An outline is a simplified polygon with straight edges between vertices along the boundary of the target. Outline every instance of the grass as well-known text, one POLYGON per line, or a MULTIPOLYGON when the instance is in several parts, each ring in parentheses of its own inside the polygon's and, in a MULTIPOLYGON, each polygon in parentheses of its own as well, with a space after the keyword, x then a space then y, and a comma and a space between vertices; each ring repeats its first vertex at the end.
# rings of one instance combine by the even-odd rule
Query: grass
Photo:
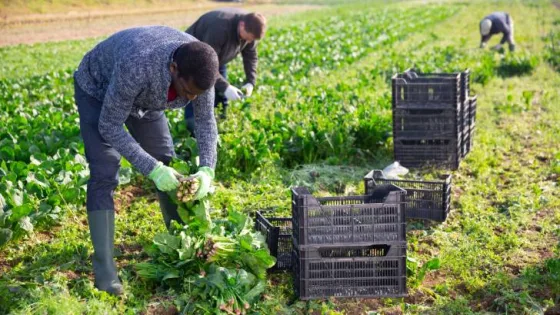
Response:
MULTIPOLYGON (((453 207, 449 218, 444 224, 408 223, 409 267, 419 267, 437 257, 441 265, 421 279, 412 270, 409 276, 409 297, 404 299, 336 300, 293 303, 290 276, 285 274, 271 276, 267 296, 259 306, 264 314, 277 313, 356 314, 370 311, 374 314, 466 314, 479 313, 538 314, 560 302, 560 193, 558 187, 560 180, 560 75, 545 62, 539 62, 533 72, 521 76, 493 77, 486 85, 474 84, 472 88, 478 96, 478 111, 474 149, 453 175, 453 207)), ((33 234, 24 241, 9 246, 0 253, 0 312, 19 314, 49 314, 104 313, 111 314, 158 313, 171 309, 169 292, 138 280, 132 269, 133 263, 146 259, 141 246, 148 244, 155 233, 165 229, 151 190, 130 199, 128 187, 121 187, 116 198, 124 201, 117 216, 117 234, 118 262, 127 293, 122 299, 112 297, 93 289, 90 260, 91 248, 83 206, 68 210, 64 220, 51 231, 33 234)), ((269 168, 261 170, 246 180, 235 180, 219 183, 219 193, 213 201, 216 208, 234 207, 252 210, 263 206, 276 205, 289 210, 289 185, 307 184, 320 194, 358 193, 362 191, 361 178, 370 168, 386 166, 391 159, 390 150, 380 152, 376 159, 352 166, 338 166, 335 160, 315 165, 303 165, 293 169, 269 168)), ((477 47, 476 25, 480 16, 500 8, 494 3, 478 5, 463 4, 458 14, 432 28, 423 30, 387 50, 427 56, 437 47, 453 46, 462 49, 477 47)), ((357 102, 376 102, 391 89, 382 78, 364 87, 358 78, 376 69, 387 57, 381 53, 374 53, 353 64, 328 74, 312 78, 307 88, 328 88, 343 83, 352 89, 357 102)), ((516 1, 507 8, 515 19, 519 51, 540 58, 545 43, 541 39, 560 12, 548 4, 528 5, 516 1)), ((50 65, 54 71, 78 62, 83 52, 99 39, 19 48, 30 51, 59 51, 57 62, 50 65)), ((13 51, 3 49, 0 56, 14 59, 13 68, 2 68, 2 76, 17 75, 18 62, 13 51)), ((38 67, 22 71, 27 75, 45 70, 38 67)), ((463 67, 476 66, 477 58, 472 58, 463 67)), ((52 64, 52 57, 44 56, 44 64, 52 64)), ((293 20, 312 18, 299 15, 293 20)), ((473 50, 473 57, 481 53, 473 50)))

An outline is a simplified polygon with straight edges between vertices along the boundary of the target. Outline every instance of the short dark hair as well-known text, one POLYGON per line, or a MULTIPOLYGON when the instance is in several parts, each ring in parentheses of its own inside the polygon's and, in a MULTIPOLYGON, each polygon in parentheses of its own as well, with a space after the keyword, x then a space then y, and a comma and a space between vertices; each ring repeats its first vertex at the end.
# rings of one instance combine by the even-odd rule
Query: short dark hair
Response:
POLYGON ((193 41, 182 45, 178 48, 175 54, 174 59, 178 66, 179 76, 187 80, 191 78, 194 80, 194 84, 201 90, 206 90, 213 87, 218 77, 218 70, 219 64, 217 55, 212 47, 205 43, 198 41, 193 41))
POLYGON ((241 20, 245 23, 245 30, 255 36, 257 40, 261 39, 264 35, 266 28, 266 23, 267 23, 266 19, 262 14, 258 13, 248 13, 243 16, 241 20))

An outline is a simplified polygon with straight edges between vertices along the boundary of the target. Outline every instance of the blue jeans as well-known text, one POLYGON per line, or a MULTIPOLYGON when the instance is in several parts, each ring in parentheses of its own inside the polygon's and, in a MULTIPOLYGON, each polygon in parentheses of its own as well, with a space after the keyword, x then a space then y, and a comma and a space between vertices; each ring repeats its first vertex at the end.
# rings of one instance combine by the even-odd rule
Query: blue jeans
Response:
MULTIPOLYGON (((191 102, 185 108, 184 115, 188 130, 194 135, 194 115, 193 106, 191 102)), ((216 90, 215 95, 215 101, 214 108, 218 107, 221 102, 223 109, 221 114, 221 118, 224 119, 226 114, 226 110, 228 105, 228 101, 226 97, 220 93, 219 94, 216 90)), ((224 65, 220 65, 219 69, 219 73, 227 80, 227 68, 225 64, 224 65)))
MULTIPOLYGON (((98 123, 102 106, 102 102, 85 93, 75 82, 75 101, 78 108, 80 120, 80 130, 84 143, 86 159, 89 165, 90 175, 87 185, 86 207, 87 211, 106 210, 114 210, 113 194, 118 184, 118 173, 120 166, 121 155, 99 134, 98 123)), ((163 111, 148 111, 142 119, 130 117, 124 122, 130 133, 146 152, 165 164, 169 164, 175 153, 172 139, 168 125, 168 121, 163 111)), ((159 199, 168 197, 165 193, 158 192, 159 199)))

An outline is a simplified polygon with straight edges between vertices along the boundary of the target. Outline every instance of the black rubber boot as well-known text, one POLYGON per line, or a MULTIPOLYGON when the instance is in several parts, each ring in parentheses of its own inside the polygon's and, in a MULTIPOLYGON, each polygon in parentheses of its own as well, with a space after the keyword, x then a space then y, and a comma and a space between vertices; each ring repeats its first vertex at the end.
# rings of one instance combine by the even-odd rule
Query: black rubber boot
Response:
POLYGON ((123 287, 118 277, 113 255, 114 244, 115 219, 113 210, 101 210, 97 211, 88 211, 88 218, 90 233, 94 249, 93 262, 93 269, 95 277, 95 285, 99 290, 107 292, 114 295, 119 295, 123 293, 123 287))
POLYGON ((169 231, 170 224, 172 220, 176 221, 181 224, 184 224, 179 215, 177 211, 177 206, 171 199, 168 194, 169 193, 157 190, 161 210, 165 224, 169 231))

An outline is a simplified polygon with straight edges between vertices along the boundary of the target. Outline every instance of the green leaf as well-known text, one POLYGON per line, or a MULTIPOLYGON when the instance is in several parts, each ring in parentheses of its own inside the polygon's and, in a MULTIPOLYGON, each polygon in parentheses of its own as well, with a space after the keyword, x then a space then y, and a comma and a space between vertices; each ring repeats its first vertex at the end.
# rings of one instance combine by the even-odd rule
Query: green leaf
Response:
POLYGON ((0 213, 3 213, 3 210, 7 208, 7 203, 3 196, 2 195, 1 193, 0 196, 0 213))
POLYGON ((436 257, 425 263, 423 267, 425 266, 427 270, 436 270, 440 268, 441 266, 440 259, 437 257, 436 257))
POLYGON ((241 248, 247 250, 247 251, 251 251, 252 249, 253 238, 251 234, 246 234, 240 237, 239 238, 239 244, 241 248))
POLYGON ((154 243, 162 253, 169 254, 173 254, 176 250, 180 248, 180 238, 177 237, 166 233, 159 233, 161 234, 157 234, 154 238, 154 243))
POLYGON ((125 168, 121 167, 119 170, 119 183, 120 185, 124 185, 130 183, 132 175, 133 175, 133 169, 131 168, 125 168))
POLYGON ((190 175, 191 169, 191 168, 188 163, 182 160, 177 159, 173 159, 170 165, 173 168, 178 172, 183 175, 190 175))
POLYGON ((72 188, 63 189, 61 192, 64 199, 67 203, 72 203, 77 201, 80 195, 80 191, 79 188, 74 187, 72 188))
POLYGON ((29 183, 35 184, 41 188, 45 189, 49 187, 49 184, 45 182, 38 179, 37 178, 34 172, 29 172, 26 178, 26 181, 29 183))
POLYGON ((29 215, 33 210, 33 206, 31 204, 27 203, 20 206, 14 207, 12 210, 12 215, 11 220, 15 221, 19 221, 22 218, 29 215))
POLYGON ((15 189, 12 194, 12 206, 17 207, 17 206, 21 206, 23 204, 24 196, 23 192, 17 189, 15 189))
POLYGON ((175 270, 168 270, 167 272, 162 279, 162 281, 164 281, 170 279, 179 278, 179 272, 175 270))
POLYGON ((76 154, 74 159, 76 163, 77 163, 85 167, 87 167, 87 161, 83 155, 77 154, 76 154))
POLYGON ((27 216, 25 217, 23 217, 19 222, 19 226, 24 230, 29 233, 33 232, 33 225, 31 222, 30 218, 27 216))
POLYGON ((1 246, 5 244, 12 238, 13 234, 12 230, 5 228, 0 228, 0 246, 1 246))
POLYGON ((245 294, 243 298, 250 303, 252 303, 256 301, 257 297, 259 297, 264 291, 266 287, 266 282, 263 280, 259 280, 256 284, 252 289, 245 294))

